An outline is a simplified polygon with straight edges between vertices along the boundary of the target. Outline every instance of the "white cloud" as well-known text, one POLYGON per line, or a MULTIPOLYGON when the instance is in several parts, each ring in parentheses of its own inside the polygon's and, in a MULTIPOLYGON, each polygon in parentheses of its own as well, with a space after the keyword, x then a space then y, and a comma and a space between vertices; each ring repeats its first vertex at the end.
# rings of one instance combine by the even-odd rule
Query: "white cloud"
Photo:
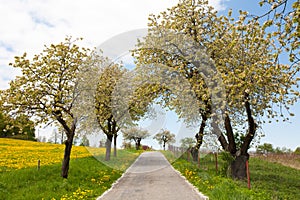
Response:
MULTIPOLYGON (((22 55, 25 51, 31 56, 38 53, 43 49, 45 45, 62 41, 66 35, 71 35, 75 37, 83 37, 86 46, 93 47, 97 46, 113 36, 123 32, 141 28, 146 28, 147 24, 148 15, 152 13, 156 14, 176 4, 179 0, 128 0, 124 1, 116 0, 62 0, 45 0, 41 1, 31 0, 0 0, 0 89, 7 88, 9 80, 14 78, 17 72, 9 67, 8 63, 13 61, 14 56, 22 55)), ((223 9, 222 0, 210 0, 211 4, 217 9, 223 9)))

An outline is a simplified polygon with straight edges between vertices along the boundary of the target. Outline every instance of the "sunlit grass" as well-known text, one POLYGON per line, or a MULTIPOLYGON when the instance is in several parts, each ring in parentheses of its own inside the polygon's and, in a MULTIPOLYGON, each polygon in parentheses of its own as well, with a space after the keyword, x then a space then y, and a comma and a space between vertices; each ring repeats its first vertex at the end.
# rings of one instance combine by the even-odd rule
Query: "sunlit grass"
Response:
MULTIPOLYGON (((0 171, 8 171, 14 169, 20 169, 30 167, 37 166, 39 159, 41 166, 43 166, 57 163, 61 163, 63 158, 65 145, 42 143, 29 141, 9 139, 0 138, 0 171)), ((84 157, 91 156, 91 154, 85 147, 81 146, 75 146, 72 148, 71 159, 80 158, 84 157)), ((104 149, 95 148, 94 154, 96 150, 98 155, 104 152, 104 149)))
POLYGON ((22 199, 26 200, 43 199, 94 199, 111 187, 112 183, 118 179, 127 168, 131 165, 141 152, 133 151, 118 150, 118 158, 112 157, 111 161, 104 162, 105 153, 105 149, 80 147, 74 146, 72 150, 69 174, 68 180, 60 177, 61 169, 61 162, 63 157, 64 145, 59 145, 25 141, 6 139, 0 139, 1 164, 0 179, 0 199, 11 200, 22 199), (41 159, 41 168, 37 170, 37 160, 41 159))
MULTIPOLYGON (((222 166, 220 161, 219 171, 217 174, 213 155, 208 155, 200 161, 200 169, 197 163, 189 162, 185 159, 179 158, 171 165, 176 169, 192 183, 196 187, 203 193, 208 196, 211 200, 244 199, 262 200, 277 199, 300 199, 300 170, 295 169, 278 164, 266 161, 256 158, 250 158, 249 164, 250 166, 251 190, 248 189, 246 180, 240 181, 225 177, 222 173, 222 166)), ((169 152, 163 154, 173 162, 173 157, 169 152)))

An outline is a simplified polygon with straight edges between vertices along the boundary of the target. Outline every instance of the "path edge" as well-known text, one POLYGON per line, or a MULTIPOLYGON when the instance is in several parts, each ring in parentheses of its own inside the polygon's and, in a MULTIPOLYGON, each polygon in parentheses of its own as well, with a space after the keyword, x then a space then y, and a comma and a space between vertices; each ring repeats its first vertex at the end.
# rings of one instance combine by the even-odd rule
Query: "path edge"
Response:
POLYGON ((185 181, 192 189, 193 190, 204 200, 209 200, 209 197, 206 196, 197 189, 199 188, 197 188, 187 180, 185 176, 184 176, 177 170, 176 170, 166 158, 163 154, 162 154, 164 158, 169 164, 171 167, 176 173, 177 174, 185 180, 185 181))
POLYGON ((123 176, 119 177, 115 182, 114 181, 110 188, 103 193, 101 193, 103 194, 95 199, 97 200, 101 200, 101 198, 102 198, 116 186, 119 182, 132 167, 140 158, 141 154, 136 158, 136 159, 125 171, 122 175, 123 176))

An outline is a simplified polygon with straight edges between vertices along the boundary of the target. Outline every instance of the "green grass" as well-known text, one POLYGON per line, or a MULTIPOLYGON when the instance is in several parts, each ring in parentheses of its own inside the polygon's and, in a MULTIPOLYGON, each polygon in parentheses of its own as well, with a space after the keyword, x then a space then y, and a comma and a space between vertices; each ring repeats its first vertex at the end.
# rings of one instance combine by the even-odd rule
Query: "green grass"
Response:
MULTIPOLYGON (((249 164, 250 166, 251 187, 250 191, 247 186, 247 181, 232 180, 231 178, 227 178, 224 174, 224 170, 222 170, 222 166, 219 166, 219 171, 217 174, 213 157, 209 155, 201 159, 202 163, 200 161, 200 167, 199 169, 197 163, 193 163, 181 158, 174 161, 172 164, 174 168, 181 172, 191 183, 212 200, 229 200, 227 199, 246 200, 250 199, 257 200, 272 199, 277 200, 281 199, 296 200, 300 199, 300 170, 295 169, 278 164, 269 162, 255 158, 250 158, 249 164)), ((165 153, 166 157, 172 160, 174 159, 170 153, 165 153)), ((220 165, 225 163, 220 160, 220 165)))
MULTIPOLYGON (((120 177, 125 169, 129 167, 132 162, 136 159, 139 154, 120 150, 118 153, 120 159, 112 157, 111 162, 107 162, 104 164, 98 160, 91 156, 91 157, 80 158, 71 160, 70 164, 69 177, 67 180, 60 177, 61 168, 61 164, 54 164, 46 166, 42 166, 39 172, 36 167, 15 170, 0 173, 0 199, 11 199, 15 200, 22 199, 30 200, 39 199, 94 199, 102 194, 106 190, 111 187, 112 183, 120 177), (118 167, 116 168, 112 168, 109 166, 118 167), (123 164, 119 167, 120 163, 123 164)), ((105 155, 98 157, 101 161, 105 155)))

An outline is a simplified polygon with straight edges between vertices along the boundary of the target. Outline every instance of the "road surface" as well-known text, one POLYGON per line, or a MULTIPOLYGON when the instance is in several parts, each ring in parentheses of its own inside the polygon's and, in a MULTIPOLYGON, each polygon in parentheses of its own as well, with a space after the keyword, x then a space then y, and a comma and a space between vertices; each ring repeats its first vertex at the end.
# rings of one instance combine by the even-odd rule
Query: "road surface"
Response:
POLYGON ((189 183, 171 166, 162 153, 158 152, 146 152, 141 154, 138 158, 123 175, 113 186, 113 187, 102 195, 96 200, 198 200, 209 199, 203 195, 189 183))

